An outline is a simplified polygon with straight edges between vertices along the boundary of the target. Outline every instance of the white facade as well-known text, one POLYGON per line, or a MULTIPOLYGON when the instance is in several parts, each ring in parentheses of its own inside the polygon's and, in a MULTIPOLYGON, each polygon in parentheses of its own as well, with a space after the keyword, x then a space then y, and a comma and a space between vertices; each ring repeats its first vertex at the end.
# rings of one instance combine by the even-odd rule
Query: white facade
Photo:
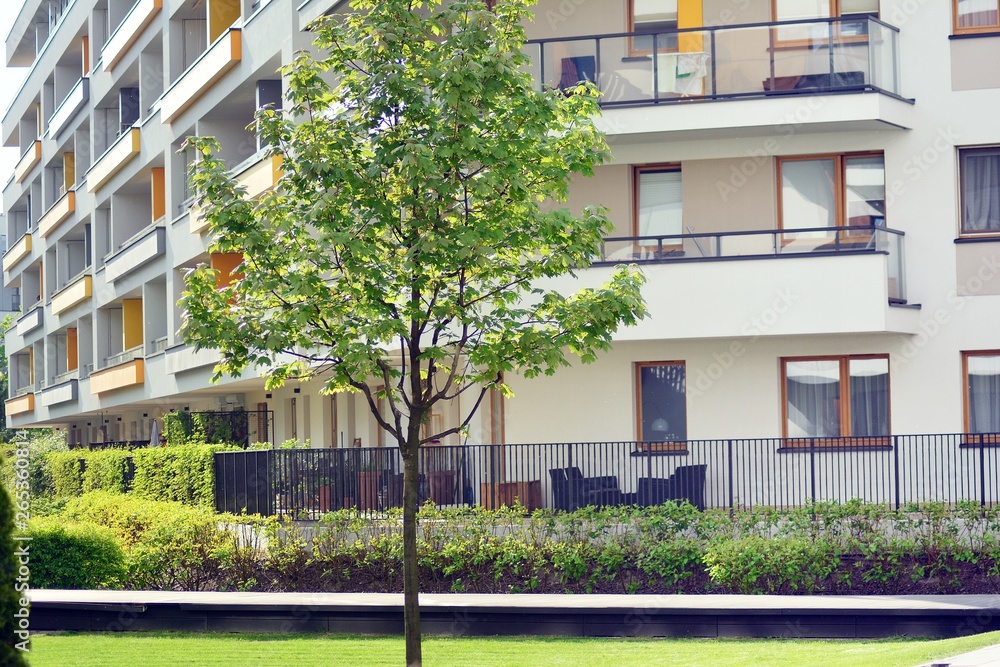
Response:
MULTIPOLYGON (((570 206, 607 205, 619 240, 607 242, 607 259, 641 263, 651 318, 617 334, 615 348, 592 365, 568 368, 547 379, 509 379, 516 397, 487 405, 469 433, 468 443, 529 443, 650 440, 641 430, 642 368, 657 361, 681 364, 683 431, 668 439, 763 438, 804 435, 789 419, 789 381, 800 358, 841 364, 843 382, 862 392, 861 360, 884 360, 888 370, 885 427, 889 434, 967 432, 967 353, 992 361, 1000 347, 1000 228, 970 229, 962 206, 973 185, 959 164, 981 147, 1000 146, 1000 29, 953 30, 952 2, 881 1, 877 21, 856 17, 773 28, 772 1, 680 0, 677 16, 663 18, 663 53, 621 35, 639 25, 629 0, 585 2, 542 0, 528 29, 536 76, 553 86, 596 77, 607 102, 600 122, 613 149, 613 161, 573 187, 570 206), (670 173, 676 210, 662 218, 661 240, 639 239, 641 198, 635 188, 646 173, 670 173), (830 167, 836 204, 827 232, 789 232, 822 226, 794 216, 820 210, 824 184, 813 193, 796 174, 830 167), (880 184, 853 182, 875 172, 880 184)), ((176 150, 188 134, 216 135, 228 162, 250 190, 270 188, 280 168, 258 156, 256 138, 244 130, 258 104, 280 100, 278 67, 311 42, 302 26, 339 2, 313 1, 27 0, 7 41, 7 63, 30 68, 24 85, 2 121, 2 140, 23 155, 2 194, 8 242, 3 264, 5 286, 20 289, 23 315, 6 339, 11 371, 8 417, 13 426, 62 425, 73 441, 149 439, 150 420, 170 410, 274 410, 274 440, 310 439, 313 446, 378 445, 379 432, 361 398, 320 396, 317 385, 290 386, 268 393, 255 375, 210 384, 215 355, 187 348, 177 333, 183 269, 210 258, 207 237, 184 184, 186 158, 176 150)), ((838 397, 840 435, 887 435, 859 432, 864 401, 838 397)), ((566 288, 599 284, 612 269, 601 264, 559 283, 566 288)), ((434 418, 454 424, 465 406, 453 406, 434 418)), ((987 393, 985 410, 1000 413, 1000 396, 987 393)))

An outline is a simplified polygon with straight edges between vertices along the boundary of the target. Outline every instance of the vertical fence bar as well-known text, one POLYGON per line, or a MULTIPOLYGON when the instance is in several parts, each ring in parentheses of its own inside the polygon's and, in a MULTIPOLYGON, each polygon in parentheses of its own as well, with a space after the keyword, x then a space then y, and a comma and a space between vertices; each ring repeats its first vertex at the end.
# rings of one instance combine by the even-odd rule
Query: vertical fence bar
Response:
POLYGON ((734 489, 733 484, 734 480, 733 471, 734 464, 733 459, 733 442, 730 438, 727 442, 727 464, 728 486, 728 505, 731 512, 734 508, 734 489))
POLYGON ((983 435, 979 433, 979 446, 980 498, 980 503, 982 507, 986 507, 986 488, 986 473, 985 454, 986 450, 985 445, 985 439, 983 435))
POLYGON ((900 449, 899 436, 892 436, 893 448, 894 485, 894 498, 895 510, 900 510, 901 491, 900 468, 900 449))

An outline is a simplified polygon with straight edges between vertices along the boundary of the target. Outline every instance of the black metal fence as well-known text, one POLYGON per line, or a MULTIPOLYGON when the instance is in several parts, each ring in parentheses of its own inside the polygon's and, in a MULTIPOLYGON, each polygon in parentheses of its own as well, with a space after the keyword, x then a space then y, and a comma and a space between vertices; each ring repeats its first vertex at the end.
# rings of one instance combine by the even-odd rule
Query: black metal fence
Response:
MULTIPOLYGON (((1000 504, 1000 436, 951 434, 856 438, 707 440, 678 443, 648 443, 626 442, 447 446, 425 446, 420 452, 419 496, 440 506, 477 505, 496 507, 517 501, 529 508, 547 507, 568 510, 587 505, 659 504, 671 500, 686 500, 698 507, 800 506, 809 502, 858 500, 900 508, 911 503, 972 501, 986 505, 1000 504)), ((313 519, 332 509, 351 508, 373 512, 402 505, 402 461, 396 448, 273 450, 217 453, 215 459, 217 510, 313 519)))
POLYGON ((274 443, 274 410, 251 410, 237 409, 226 411, 171 412, 164 416, 164 433, 169 444, 179 444, 190 441, 213 443, 229 443, 244 447, 257 442, 265 442, 274 443))

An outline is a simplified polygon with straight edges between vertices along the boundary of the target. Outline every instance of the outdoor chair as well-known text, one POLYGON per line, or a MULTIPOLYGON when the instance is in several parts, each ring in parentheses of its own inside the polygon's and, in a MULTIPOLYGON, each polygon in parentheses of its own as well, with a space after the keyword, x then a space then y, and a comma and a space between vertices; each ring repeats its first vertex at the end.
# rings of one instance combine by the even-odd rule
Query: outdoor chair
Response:
POLYGON ((580 507, 591 505, 613 505, 620 504, 621 494, 617 477, 612 476, 584 477, 581 470, 577 467, 572 467, 549 470, 552 486, 555 508, 567 511, 572 511, 580 507))
POLYGON ((700 465, 678 466, 669 478, 639 478, 637 485, 637 491, 634 495, 634 502, 631 493, 625 501, 631 501, 640 506, 660 505, 668 501, 687 501, 701 511, 705 508, 704 493, 707 465, 700 465))

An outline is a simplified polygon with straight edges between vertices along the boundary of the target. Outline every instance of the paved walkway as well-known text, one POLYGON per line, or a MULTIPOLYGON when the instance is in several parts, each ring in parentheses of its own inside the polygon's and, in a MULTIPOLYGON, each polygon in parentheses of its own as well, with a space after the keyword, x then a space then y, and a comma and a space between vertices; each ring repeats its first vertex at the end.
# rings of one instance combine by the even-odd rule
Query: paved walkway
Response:
POLYGON ((1000 667, 1000 645, 996 645, 951 658, 941 659, 920 667, 1000 667))

